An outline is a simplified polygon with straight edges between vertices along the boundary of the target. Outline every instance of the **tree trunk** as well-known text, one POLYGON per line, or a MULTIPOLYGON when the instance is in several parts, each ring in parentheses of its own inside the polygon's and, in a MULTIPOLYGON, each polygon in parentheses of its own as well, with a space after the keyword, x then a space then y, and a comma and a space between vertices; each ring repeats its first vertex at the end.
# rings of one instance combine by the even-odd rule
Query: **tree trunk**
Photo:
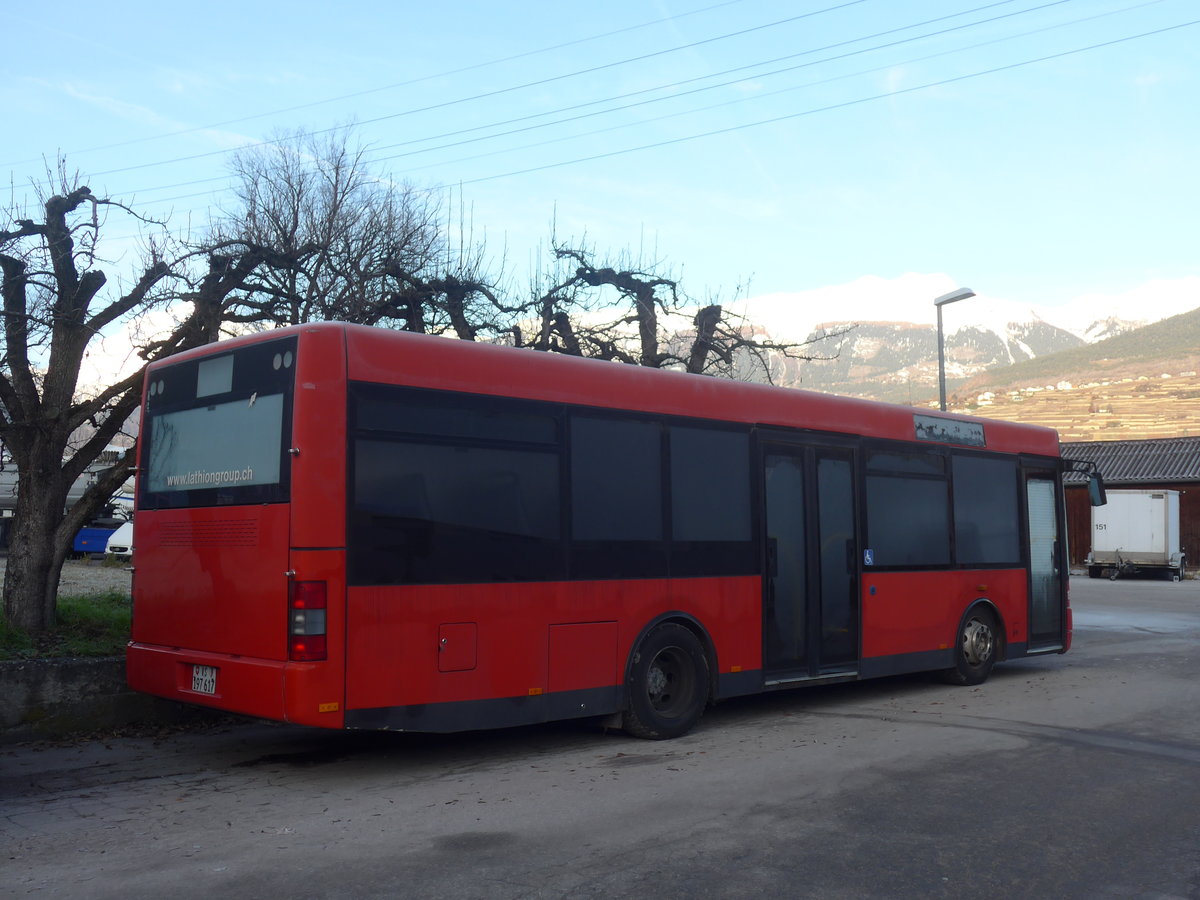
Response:
POLYGON ((466 301, 472 290, 452 276, 448 276, 440 286, 445 294, 446 309, 458 339, 469 341, 476 341, 476 330, 469 320, 466 311, 466 301))
POLYGON ((32 477, 44 479, 41 490, 29 489, 19 483, 16 511, 10 538, 10 550, 7 560, 3 589, 5 616, 9 624, 28 634, 41 633, 55 625, 56 599, 62 564, 69 550, 71 537, 60 534, 66 497, 62 474, 51 466, 41 466, 32 477))
POLYGON ((700 309, 695 316, 696 335, 694 339, 686 370, 689 374, 703 374, 708 357, 713 347, 713 341, 717 327, 721 320, 722 309, 720 305, 713 304, 700 309))
POLYGON ((634 295, 635 297, 641 351, 639 363, 644 366, 656 367, 660 364, 657 316, 653 287, 640 286, 634 295))

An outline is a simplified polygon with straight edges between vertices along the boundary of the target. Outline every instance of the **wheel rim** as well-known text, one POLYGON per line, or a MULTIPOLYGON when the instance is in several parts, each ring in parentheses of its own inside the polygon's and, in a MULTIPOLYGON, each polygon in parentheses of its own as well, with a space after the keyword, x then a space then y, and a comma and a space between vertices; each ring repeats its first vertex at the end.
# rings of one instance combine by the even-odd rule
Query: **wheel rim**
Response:
POLYGON ((963 633, 962 649, 965 660, 969 665, 977 667, 986 663, 991 658, 995 644, 995 638, 990 624, 978 618, 972 618, 965 627, 963 633))
POLYGON ((669 647, 660 651, 651 662, 647 672, 646 683, 647 698, 655 712, 664 717, 676 717, 688 708, 695 689, 695 678, 688 656, 681 648, 669 647))

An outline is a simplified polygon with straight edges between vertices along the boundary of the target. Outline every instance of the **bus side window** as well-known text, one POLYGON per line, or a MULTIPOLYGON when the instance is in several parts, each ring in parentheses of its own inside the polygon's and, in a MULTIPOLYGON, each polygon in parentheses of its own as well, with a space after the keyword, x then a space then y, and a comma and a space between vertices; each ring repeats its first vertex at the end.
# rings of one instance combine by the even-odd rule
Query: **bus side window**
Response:
POLYGON ((1019 564, 1021 558, 1019 510, 1019 488, 1016 460, 957 454, 952 459, 957 561, 960 565, 985 564, 1019 564))
POLYGON ((570 478, 571 564, 572 578, 599 579, 667 576, 668 564, 663 519, 663 428, 658 421, 574 414, 571 418, 570 478))
POLYGON ((945 456, 933 453, 871 453, 866 481, 868 547, 872 548, 874 565, 878 567, 922 567, 947 565, 950 561, 950 520, 949 487, 945 472, 945 456))

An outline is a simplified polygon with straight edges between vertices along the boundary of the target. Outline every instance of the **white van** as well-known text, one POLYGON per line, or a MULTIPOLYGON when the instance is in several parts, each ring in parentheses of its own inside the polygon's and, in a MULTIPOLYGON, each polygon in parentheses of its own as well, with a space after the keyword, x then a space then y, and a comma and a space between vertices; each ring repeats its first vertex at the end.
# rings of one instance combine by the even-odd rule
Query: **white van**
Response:
POLYGON ((108 537, 105 553, 123 558, 131 558, 133 551, 133 521, 127 521, 121 525, 108 537))

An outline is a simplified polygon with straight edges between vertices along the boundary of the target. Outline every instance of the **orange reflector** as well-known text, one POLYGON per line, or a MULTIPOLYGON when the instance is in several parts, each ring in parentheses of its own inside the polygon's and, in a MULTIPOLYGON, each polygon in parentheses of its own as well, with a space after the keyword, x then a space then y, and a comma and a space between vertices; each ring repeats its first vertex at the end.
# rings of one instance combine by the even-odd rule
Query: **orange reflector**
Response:
POLYGON ((339 710, 340 706, 339 702, 332 702, 330 703, 323 703, 318 705, 318 713, 324 713, 335 712, 339 710))
POLYGON ((742 671, 742 666, 738 665, 734 665, 736 666, 731 666, 730 671, 732 673, 737 673, 742 671))
POLYGON ((535 687, 528 690, 528 696, 537 696, 543 694, 543 689, 535 687))

